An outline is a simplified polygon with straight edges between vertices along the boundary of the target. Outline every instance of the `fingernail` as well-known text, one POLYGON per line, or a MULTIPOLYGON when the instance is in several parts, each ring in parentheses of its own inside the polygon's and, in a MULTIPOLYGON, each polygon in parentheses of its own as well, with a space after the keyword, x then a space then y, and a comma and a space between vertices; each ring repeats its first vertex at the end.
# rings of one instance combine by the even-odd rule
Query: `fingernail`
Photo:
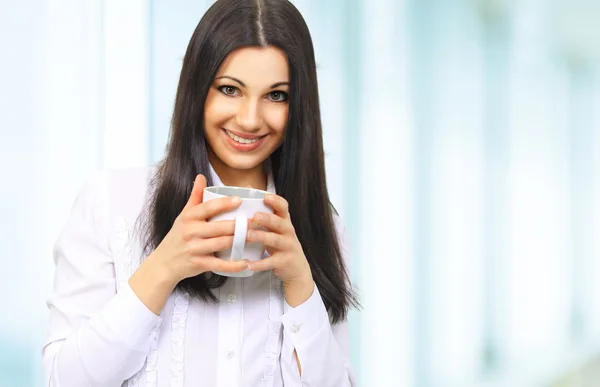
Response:
POLYGON ((254 233, 256 232, 250 231, 248 233, 248 239, 250 240, 254 239, 256 234, 254 233))
POLYGON ((232 203, 235 204, 239 204, 241 202, 241 198, 236 196, 237 197, 233 197, 231 200, 232 203))
POLYGON ((264 220, 264 215, 259 213, 258 213, 256 214, 255 215, 255 219, 259 221, 264 220))

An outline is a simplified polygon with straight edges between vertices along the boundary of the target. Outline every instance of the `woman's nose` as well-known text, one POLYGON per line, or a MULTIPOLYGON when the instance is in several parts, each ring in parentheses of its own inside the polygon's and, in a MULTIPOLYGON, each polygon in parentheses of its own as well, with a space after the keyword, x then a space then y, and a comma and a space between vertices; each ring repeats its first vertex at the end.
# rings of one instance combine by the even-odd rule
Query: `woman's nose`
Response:
POLYGON ((249 132, 254 131, 258 131, 262 126, 262 119, 260 110, 259 101, 251 99, 248 99, 241 104, 236 116, 236 122, 239 126, 242 129, 249 132))

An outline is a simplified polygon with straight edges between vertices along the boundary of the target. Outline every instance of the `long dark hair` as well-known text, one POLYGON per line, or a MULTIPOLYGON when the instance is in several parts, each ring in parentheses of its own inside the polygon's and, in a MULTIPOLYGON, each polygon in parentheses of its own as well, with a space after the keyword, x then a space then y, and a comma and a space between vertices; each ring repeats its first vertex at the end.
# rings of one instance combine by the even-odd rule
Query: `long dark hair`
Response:
MULTIPOLYGON (((210 174, 207 144, 204 134, 204 104, 210 87, 221 64, 228 54, 240 47, 275 45, 287 54, 290 71, 290 109, 284 142, 270 157, 277 193, 288 201, 291 218, 298 237, 311 268, 312 274, 332 321, 337 322, 346 318, 349 307, 358 305, 342 256, 338 240, 326 183, 315 57, 309 30, 298 10, 288 0, 218 0, 208 10, 195 29, 185 55, 176 96, 166 157, 160 162, 152 182, 144 216, 142 240, 146 252, 154 250, 167 234, 188 200, 195 176, 200 173, 206 176, 208 186, 213 185, 210 174)), ((210 272, 180 281, 177 287, 206 302, 218 302, 211 290, 222 286, 228 278, 210 272)))

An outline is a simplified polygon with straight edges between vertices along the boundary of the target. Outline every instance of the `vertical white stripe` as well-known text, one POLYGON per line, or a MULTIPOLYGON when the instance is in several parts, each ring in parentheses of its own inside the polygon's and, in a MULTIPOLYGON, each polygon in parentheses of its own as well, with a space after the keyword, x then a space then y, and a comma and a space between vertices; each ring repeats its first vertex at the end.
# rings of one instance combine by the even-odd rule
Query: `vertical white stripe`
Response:
POLYGON ((362 159, 359 181, 365 182, 361 185, 360 199, 361 223, 359 232, 363 241, 360 256, 361 267, 357 268, 362 274, 363 284, 361 291, 364 308, 362 315, 362 357, 360 363, 364 370, 359 385, 386 386, 413 386, 413 368, 411 364, 413 300, 412 289, 412 237, 411 233, 412 211, 412 178, 411 131, 407 93, 407 40, 405 30, 398 31, 398 25, 406 25, 402 11, 406 5, 405 1, 375 0, 364 6, 363 23, 363 34, 364 47, 362 68, 363 72, 363 119, 360 130, 364 134, 360 152, 362 159))
POLYGON ((482 258, 484 234, 483 213, 484 140, 482 124, 484 108, 482 91, 482 51, 475 36, 477 21, 474 15, 458 6, 434 11, 430 16, 437 27, 433 31, 432 63, 424 64, 436 69, 433 83, 435 90, 431 92, 431 103, 426 114, 431 114, 427 149, 431 167, 427 168, 429 187, 430 228, 426 239, 428 244, 428 280, 429 296, 428 314, 430 322, 428 357, 431 373, 428 377, 433 385, 444 383, 462 385, 478 376, 482 350, 483 306, 482 258))
POLYGON ((148 85, 148 61, 147 0, 133 0, 124 2, 117 0, 104 0, 104 45, 105 69, 104 78, 105 82, 104 97, 105 114, 104 129, 104 166, 108 168, 146 165, 148 158, 148 127, 147 123, 148 85))
POLYGON ((568 343, 570 318, 571 268, 570 238, 569 173, 570 145, 569 128, 557 124, 562 118, 552 98, 558 85, 555 68, 544 58, 551 50, 545 43, 546 31, 540 12, 546 11, 541 2, 522 3, 517 9, 514 33, 517 37, 511 51, 509 150, 509 178, 507 273, 510 280, 507 284, 507 303, 509 307, 506 331, 507 361, 518 369, 520 364, 527 364, 531 367, 541 364, 548 364, 568 343))

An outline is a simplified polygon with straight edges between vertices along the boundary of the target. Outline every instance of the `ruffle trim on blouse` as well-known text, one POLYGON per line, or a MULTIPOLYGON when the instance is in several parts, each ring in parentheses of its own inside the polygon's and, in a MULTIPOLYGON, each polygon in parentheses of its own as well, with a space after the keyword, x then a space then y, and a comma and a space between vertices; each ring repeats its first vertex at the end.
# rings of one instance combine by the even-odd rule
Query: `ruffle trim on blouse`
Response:
POLYGON ((158 350, 159 327, 155 327, 153 334, 153 338, 147 358, 145 372, 146 370, 146 387, 155 387, 157 384, 157 372, 158 350))
POLYGON ((174 307, 171 324, 171 336, 172 340, 171 345, 171 364, 170 368, 171 372, 171 387, 184 387, 184 371, 185 339, 186 325, 189 307, 189 296, 185 293, 177 291, 175 296, 174 307))
POLYGON ((266 361, 263 376, 263 387, 272 387, 274 382, 274 376, 281 349, 282 341, 282 323, 281 318, 283 311, 283 296, 282 298, 283 289, 281 281, 271 271, 270 280, 269 305, 269 318, 267 338, 265 346, 265 357, 266 361))
MULTIPOLYGON (((139 260, 134 260, 132 256, 131 233, 126 220, 124 217, 119 217, 116 223, 116 255, 115 264, 118 275, 117 279, 119 288, 124 287, 129 279, 140 264, 139 260)), ((141 376, 145 371, 146 377, 146 387, 156 387, 157 383, 157 368, 158 352, 157 354, 160 324, 157 324, 152 333, 152 339, 148 356, 147 357, 145 367, 127 381, 127 387, 135 387, 139 386, 141 376)))

